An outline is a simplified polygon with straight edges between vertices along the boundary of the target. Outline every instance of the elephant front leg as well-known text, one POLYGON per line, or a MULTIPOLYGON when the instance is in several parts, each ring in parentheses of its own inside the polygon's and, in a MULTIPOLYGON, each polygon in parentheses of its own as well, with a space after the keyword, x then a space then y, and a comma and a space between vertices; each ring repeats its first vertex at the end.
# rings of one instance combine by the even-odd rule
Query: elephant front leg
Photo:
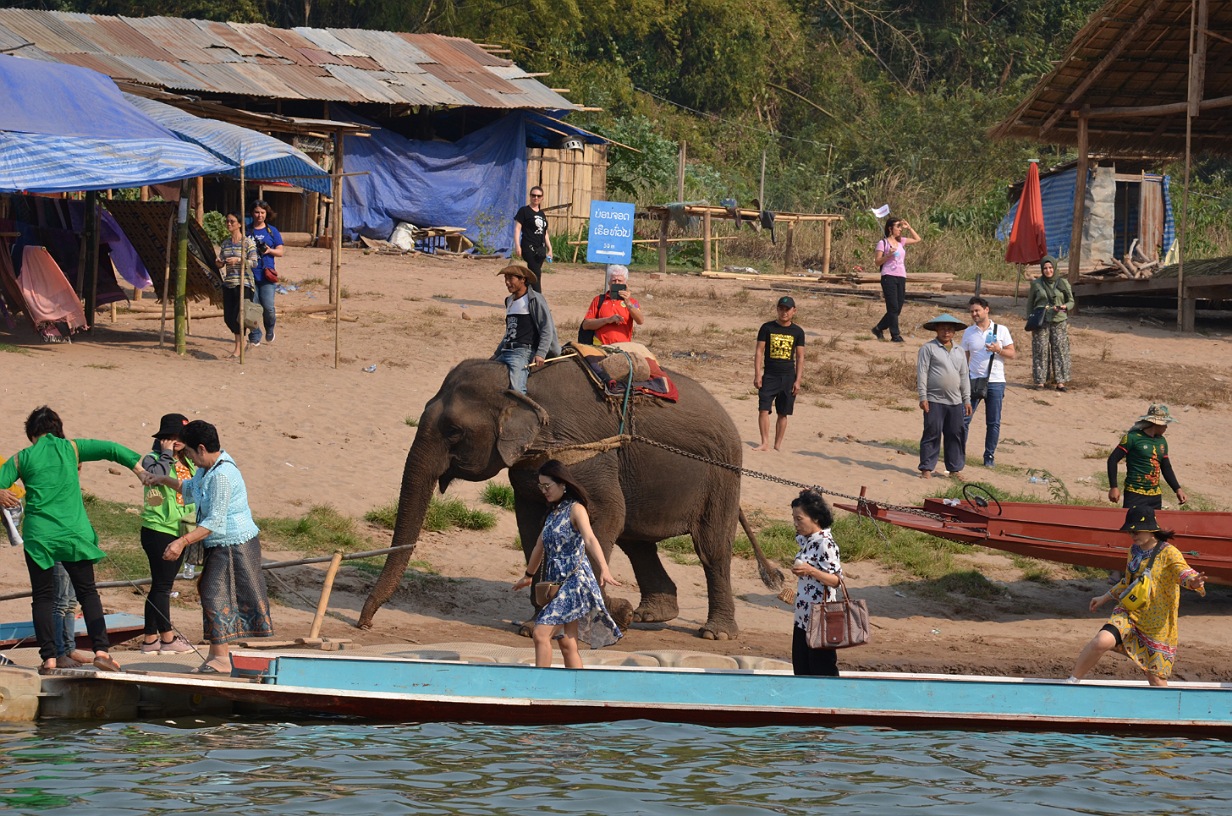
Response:
POLYGON ((630 541, 620 540, 618 544, 630 559, 641 594, 638 606, 631 610, 630 617, 633 622, 656 623, 674 620, 679 614, 676 586, 662 565, 655 542, 630 541))

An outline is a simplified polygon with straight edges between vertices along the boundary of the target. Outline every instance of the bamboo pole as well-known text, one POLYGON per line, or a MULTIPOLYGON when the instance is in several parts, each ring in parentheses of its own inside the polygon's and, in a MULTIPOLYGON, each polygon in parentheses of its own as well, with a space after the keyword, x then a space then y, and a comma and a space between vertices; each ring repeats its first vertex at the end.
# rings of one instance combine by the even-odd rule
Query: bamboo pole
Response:
POLYGON ((1085 201, 1089 156, 1088 121, 1084 112, 1078 113, 1077 141, 1078 159, 1072 216, 1071 240, 1069 250, 1068 278, 1071 283, 1078 281, 1081 258, 1082 235, 1084 223, 1085 201))
POLYGON ((344 169, 343 136, 341 131, 335 131, 334 177, 332 187, 333 201, 331 211, 332 232, 331 245, 331 295, 335 308, 334 361, 335 370, 339 367, 340 355, 340 325, 342 321, 340 274, 341 234, 343 226, 342 211, 342 174, 344 169))
POLYGON ((822 264, 822 274, 826 275, 830 274, 832 239, 832 221, 825 221, 823 224, 823 241, 822 264))
POLYGON ((327 608, 334 581, 344 554, 342 551, 335 551, 333 555, 326 573, 316 611, 309 632, 309 638, 318 638, 327 608))
POLYGON ((188 226, 187 222, 189 201, 188 197, 187 180, 181 184, 177 226, 177 258, 175 288, 175 317, 174 324, 175 352, 183 357, 186 353, 187 313, 186 289, 187 285, 188 226))
POLYGON ((159 349, 163 347, 165 339, 165 328, 168 304, 171 300, 170 293, 170 278, 172 262, 172 251, 175 232, 176 220, 173 214, 168 221, 164 278, 161 296, 161 321, 159 331, 159 349))
POLYGON ((665 211, 662 216, 658 241, 658 270, 661 275, 665 275, 667 270, 668 238, 668 234, 670 219, 669 214, 665 211))
POLYGON ((711 240, 712 220, 710 211, 708 209, 703 216, 703 271, 713 271, 711 259, 711 240))

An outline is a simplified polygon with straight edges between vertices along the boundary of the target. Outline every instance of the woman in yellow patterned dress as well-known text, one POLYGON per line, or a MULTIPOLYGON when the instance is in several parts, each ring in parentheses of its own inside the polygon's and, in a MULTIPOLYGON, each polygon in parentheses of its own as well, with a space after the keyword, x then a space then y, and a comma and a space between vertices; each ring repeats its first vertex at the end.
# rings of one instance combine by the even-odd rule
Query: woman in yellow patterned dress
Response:
POLYGON ((1113 650, 1126 656, 1142 671, 1151 686, 1166 686, 1173 669, 1178 641, 1177 621, 1181 586, 1205 595, 1204 576, 1189 566, 1179 551, 1167 542, 1175 535, 1172 531, 1160 530, 1152 508, 1136 507, 1129 510, 1122 530, 1131 532, 1133 542, 1123 578, 1105 594, 1091 599, 1089 608, 1093 612, 1109 601, 1118 601, 1109 620, 1081 652, 1068 682, 1078 683, 1095 665, 1106 651, 1113 650), (1123 594, 1149 566, 1152 577, 1152 587, 1146 604, 1132 611, 1124 608, 1119 601, 1123 594))

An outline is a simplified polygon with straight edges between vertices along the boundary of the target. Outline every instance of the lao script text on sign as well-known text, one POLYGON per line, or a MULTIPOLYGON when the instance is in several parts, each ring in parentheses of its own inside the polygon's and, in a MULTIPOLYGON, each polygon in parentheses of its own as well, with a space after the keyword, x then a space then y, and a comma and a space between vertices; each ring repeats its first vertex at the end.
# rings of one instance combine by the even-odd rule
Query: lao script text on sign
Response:
POLYGON ((634 204, 600 201, 591 201, 587 256, 587 261, 591 263, 616 264, 627 264, 631 262, 634 231, 634 204))

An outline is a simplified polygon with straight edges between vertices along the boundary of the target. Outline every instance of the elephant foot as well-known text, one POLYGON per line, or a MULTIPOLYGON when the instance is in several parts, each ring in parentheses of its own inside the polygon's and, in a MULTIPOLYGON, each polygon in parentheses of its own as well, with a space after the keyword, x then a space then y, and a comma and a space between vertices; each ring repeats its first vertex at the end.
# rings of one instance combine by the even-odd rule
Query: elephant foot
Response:
POLYGON ((735 640, 738 635, 738 630, 734 622, 727 625, 720 625, 713 622, 707 622, 707 624, 698 630, 698 636, 703 639, 720 641, 735 640))
POLYGON ((639 605, 632 613, 633 622, 652 623, 666 622, 677 618, 679 611, 676 596, 671 594, 654 594, 643 596, 639 605))
POLYGON ((616 624, 622 631, 628 629, 630 623, 636 619, 634 610, 632 604, 623 599, 615 599, 607 604, 608 611, 616 624))

